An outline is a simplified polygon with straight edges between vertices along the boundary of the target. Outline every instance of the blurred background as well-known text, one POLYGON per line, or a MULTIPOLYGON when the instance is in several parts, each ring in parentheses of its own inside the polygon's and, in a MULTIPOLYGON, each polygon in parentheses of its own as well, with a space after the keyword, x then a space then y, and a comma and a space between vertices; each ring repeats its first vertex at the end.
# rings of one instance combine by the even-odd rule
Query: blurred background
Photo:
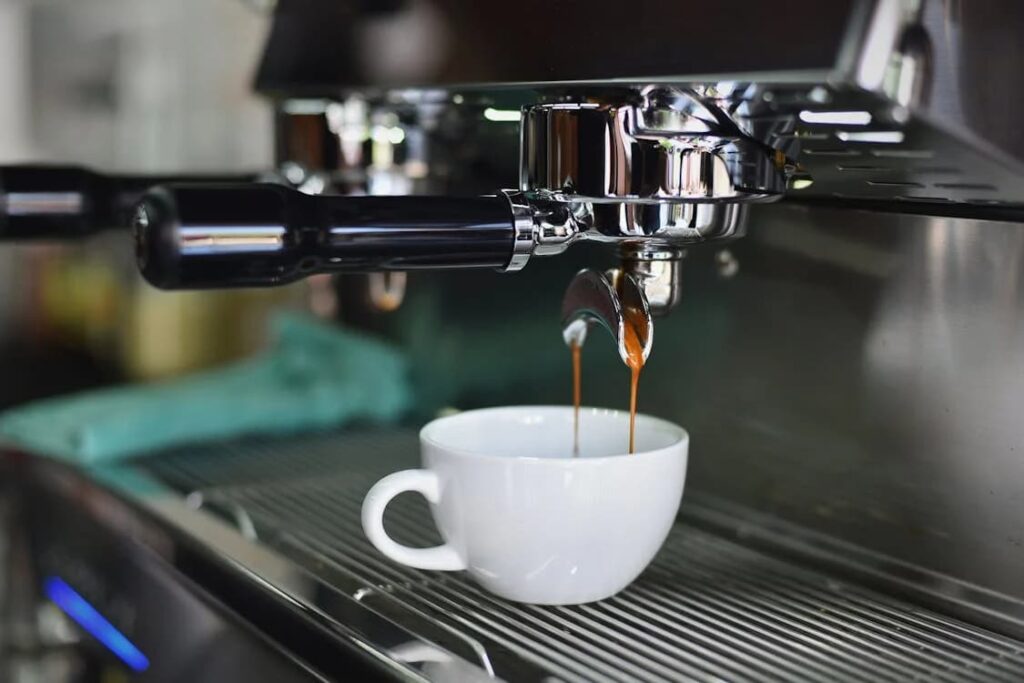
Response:
MULTIPOLYGON (((270 4, 253 0, 87 0, 0 0, 0 137, 0 163, 55 161, 123 172, 220 172, 269 168, 273 160, 272 116, 269 104, 253 93, 251 84, 270 22, 270 4)), ((112 232, 83 242, 4 245, 0 258, 0 409, 35 398, 121 380, 166 377, 234 358, 262 344, 263 318, 269 304, 302 297, 302 287, 265 293, 161 294, 142 284, 124 235, 112 232)))

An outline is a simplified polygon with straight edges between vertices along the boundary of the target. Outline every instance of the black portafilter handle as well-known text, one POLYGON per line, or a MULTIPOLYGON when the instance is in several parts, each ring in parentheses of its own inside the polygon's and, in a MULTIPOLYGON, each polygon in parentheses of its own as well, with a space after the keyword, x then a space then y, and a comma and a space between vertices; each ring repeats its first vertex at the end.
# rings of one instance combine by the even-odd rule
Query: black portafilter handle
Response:
POLYGON ((513 256, 515 223, 511 202, 504 195, 462 198, 430 196, 367 196, 307 195, 283 186, 268 184, 235 185, 166 185, 149 190, 138 205, 134 220, 137 261, 142 274, 152 284, 163 289, 193 289, 282 285, 315 274, 327 273, 450 268, 508 268, 513 256))
POLYGON ((87 236, 105 229, 128 226, 134 206, 149 187, 164 182, 239 182, 253 179, 254 175, 182 176, 159 176, 102 174, 82 167, 66 165, 14 165, 0 167, 0 240, 64 239, 87 236))

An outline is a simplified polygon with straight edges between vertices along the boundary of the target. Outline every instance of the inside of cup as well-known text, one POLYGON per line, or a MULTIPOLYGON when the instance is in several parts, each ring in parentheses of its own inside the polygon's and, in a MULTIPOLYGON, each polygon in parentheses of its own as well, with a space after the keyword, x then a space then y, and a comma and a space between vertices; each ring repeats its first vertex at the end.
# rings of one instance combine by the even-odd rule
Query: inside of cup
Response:
MULTIPOLYGON (((573 458, 573 410, 571 406, 526 406, 474 410, 438 420, 428 425, 422 432, 423 438, 443 448, 473 454, 512 457, 573 458)), ((624 455, 628 454, 628 413, 608 409, 580 408, 579 457, 588 458, 624 455)), ((666 448, 686 438, 685 431, 671 423, 645 415, 637 415, 636 452, 641 453, 666 448)))

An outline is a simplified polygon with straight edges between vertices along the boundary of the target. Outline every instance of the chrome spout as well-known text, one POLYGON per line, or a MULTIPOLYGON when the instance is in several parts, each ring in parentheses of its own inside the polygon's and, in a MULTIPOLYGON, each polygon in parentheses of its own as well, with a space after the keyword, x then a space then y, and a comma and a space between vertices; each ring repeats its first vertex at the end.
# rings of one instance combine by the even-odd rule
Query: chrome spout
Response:
POLYGON ((678 304, 681 298, 682 261, 685 255, 685 251, 674 249, 647 249, 632 246, 621 249, 622 270, 633 278, 644 295, 652 315, 657 317, 664 316, 678 304))
POLYGON ((563 339, 568 346, 582 346, 585 342, 590 328, 596 324, 608 331, 615 341, 618 352, 624 363, 629 363, 626 345, 626 330, 627 320, 632 320, 642 347, 642 356, 645 363, 649 355, 653 339, 653 324, 646 296, 632 276, 617 269, 602 272, 586 269, 578 272, 567 288, 562 302, 562 317, 563 339))

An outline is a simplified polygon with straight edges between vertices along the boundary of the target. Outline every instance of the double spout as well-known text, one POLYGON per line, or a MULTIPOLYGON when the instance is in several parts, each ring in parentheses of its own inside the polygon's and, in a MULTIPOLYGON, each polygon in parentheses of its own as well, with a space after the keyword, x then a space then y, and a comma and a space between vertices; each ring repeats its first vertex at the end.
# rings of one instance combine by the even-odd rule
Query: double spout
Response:
POLYGON ((568 347, 582 347, 586 340, 590 329, 596 325, 611 333, 621 359, 626 365, 645 364, 651 350, 653 339, 653 321, 646 296, 633 276, 618 269, 602 272, 586 269, 579 272, 570 283, 563 297, 562 308, 563 338, 568 347))

